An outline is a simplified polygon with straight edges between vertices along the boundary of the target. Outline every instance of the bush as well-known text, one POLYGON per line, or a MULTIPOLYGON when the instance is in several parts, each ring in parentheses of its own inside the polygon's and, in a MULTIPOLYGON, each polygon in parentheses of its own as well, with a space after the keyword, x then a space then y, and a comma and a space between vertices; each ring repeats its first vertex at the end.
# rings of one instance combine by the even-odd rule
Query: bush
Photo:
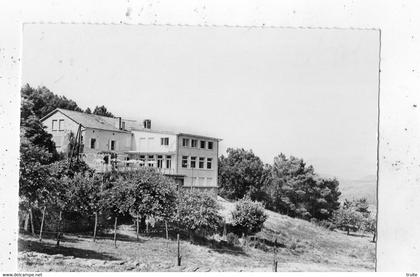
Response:
POLYGON ((228 233, 226 236, 227 243, 231 244, 232 245, 239 245, 239 239, 237 235, 233 233, 228 233))
POLYGON ((219 207, 214 197, 209 193, 203 191, 186 189, 179 192, 177 200, 177 211, 174 220, 178 225, 189 233, 192 239, 192 235, 201 233, 201 235, 210 235, 218 232, 222 225, 222 217, 218 214, 219 207))
POLYGON ((360 230, 363 226, 364 221, 364 217, 361 213, 357 211, 352 207, 348 207, 348 208, 343 207, 338 210, 339 211, 334 212, 333 221, 336 226, 341 229, 347 231, 347 235, 349 235, 350 231, 350 230, 355 231, 356 231, 360 230))
POLYGON ((241 200, 236 203, 235 209, 232 213, 232 217, 233 221, 232 224, 236 230, 239 234, 243 233, 247 235, 253 234, 259 232, 262 228, 264 223, 268 216, 264 213, 264 209, 261 203, 252 201, 246 198, 241 200))
POLYGON ((142 168, 142 169, 122 175, 114 180, 112 176, 109 177, 110 186, 106 191, 101 205, 106 207, 113 212, 122 215, 130 214, 134 217, 139 216, 144 221, 146 217, 152 217, 164 219, 168 219, 172 217, 175 212, 176 204, 176 185, 173 180, 150 168, 142 168))

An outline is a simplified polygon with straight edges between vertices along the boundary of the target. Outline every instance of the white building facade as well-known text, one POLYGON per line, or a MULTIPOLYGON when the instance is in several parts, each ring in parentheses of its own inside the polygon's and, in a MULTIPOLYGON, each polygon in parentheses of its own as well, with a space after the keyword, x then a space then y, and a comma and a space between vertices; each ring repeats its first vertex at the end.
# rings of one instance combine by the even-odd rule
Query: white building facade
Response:
POLYGON ((81 155, 89 166, 99 171, 108 170, 111 165, 111 159, 117 161, 116 166, 117 170, 134 170, 139 167, 152 167, 175 180, 179 186, 186 188, 197 188, 216 192, 218 185, 218 155, 220 139, 216 138, 189 134, 160 131, 151 129, 151 120, 145 120, 142 124, 136 121, 119 118, 112 118, 61 109, 57 109, 41 119, 47 131, 53 135, 53 139, 59 152, 67 152, 70 133, 76 134, 80 130, 82 147, 81 155))

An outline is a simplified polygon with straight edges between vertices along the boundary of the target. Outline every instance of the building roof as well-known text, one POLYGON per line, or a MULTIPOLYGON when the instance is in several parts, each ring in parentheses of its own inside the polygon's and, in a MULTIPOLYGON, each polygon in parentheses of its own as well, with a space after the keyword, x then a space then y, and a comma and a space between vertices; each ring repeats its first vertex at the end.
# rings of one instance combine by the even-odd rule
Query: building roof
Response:
POLYGON ((43 121, 49 117, 57 112, 59 112, 63 114, 77 123, 82 125, 83 127, 88 128, 104 130, 110 131, 121 132, 127 132, 129 131, 121 130, 116 127, 118 123, 119 118, 114 118, 89 114, 82 112, 73 111, 59 108, 58 108, 53 111, 47 115, 40 120, 43 121))
POLYGON ((119 118, 116 118, 101 116, 59 108, 57 108, 42 118, 41 121, 43 121, 51 116, 57 112, 59 112, 63 114, 75 122, 82 125, 83 127, 88 128, 104 130, 118 132, 130 133, 134 131, 138 131, 154 133, 158 133, 172 135, 193 137, 205 139, 210 139, 220 141, 223 139, 218 138, 186 133, 178 132, 164 131, 160 130, 143 128, 140 122, 133 120, 121 119, 125 122, 126 130, 121 130, 117 127, 119 118))

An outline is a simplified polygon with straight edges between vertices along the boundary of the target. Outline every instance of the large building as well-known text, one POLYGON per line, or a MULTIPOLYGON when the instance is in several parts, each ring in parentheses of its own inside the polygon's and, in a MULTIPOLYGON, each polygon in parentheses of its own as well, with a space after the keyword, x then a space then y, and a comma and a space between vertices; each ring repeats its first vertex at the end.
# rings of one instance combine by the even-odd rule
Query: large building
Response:
POLYGON ((123 119, 119 117, 113 118, 89 114, 62 109, 56 109, 41 119, 47 130, 51 134, 59 152, 69 152, 70 137, 80 136, 81 145, 80 154, 89 165, 98 171, 110 170, 113 164, 118 170, 134 170, 142 166, 152 167, 175 180, 180 186, 199 188, 207 190, 217 190, 218 185, 217 180, 219 139, 211 137, 182 133, 177 133, 155 130, 151 128, 151 120, 141 122, 123 119))

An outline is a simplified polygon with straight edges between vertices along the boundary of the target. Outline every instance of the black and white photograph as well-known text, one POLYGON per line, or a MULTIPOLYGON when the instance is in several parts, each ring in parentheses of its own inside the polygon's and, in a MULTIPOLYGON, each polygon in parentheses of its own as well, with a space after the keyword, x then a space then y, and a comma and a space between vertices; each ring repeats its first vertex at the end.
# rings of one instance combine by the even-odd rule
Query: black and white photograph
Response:
POLYGON ((353 271, 376 271, 376 252, 380 47, 380 30, 374 29, 151 25, 105 24, 32 24, 24 24, 22 39, 20 126, 18 268, 23 272, 103 271, 114 272, 187 272, 220 271, 224 272, 353 271))

